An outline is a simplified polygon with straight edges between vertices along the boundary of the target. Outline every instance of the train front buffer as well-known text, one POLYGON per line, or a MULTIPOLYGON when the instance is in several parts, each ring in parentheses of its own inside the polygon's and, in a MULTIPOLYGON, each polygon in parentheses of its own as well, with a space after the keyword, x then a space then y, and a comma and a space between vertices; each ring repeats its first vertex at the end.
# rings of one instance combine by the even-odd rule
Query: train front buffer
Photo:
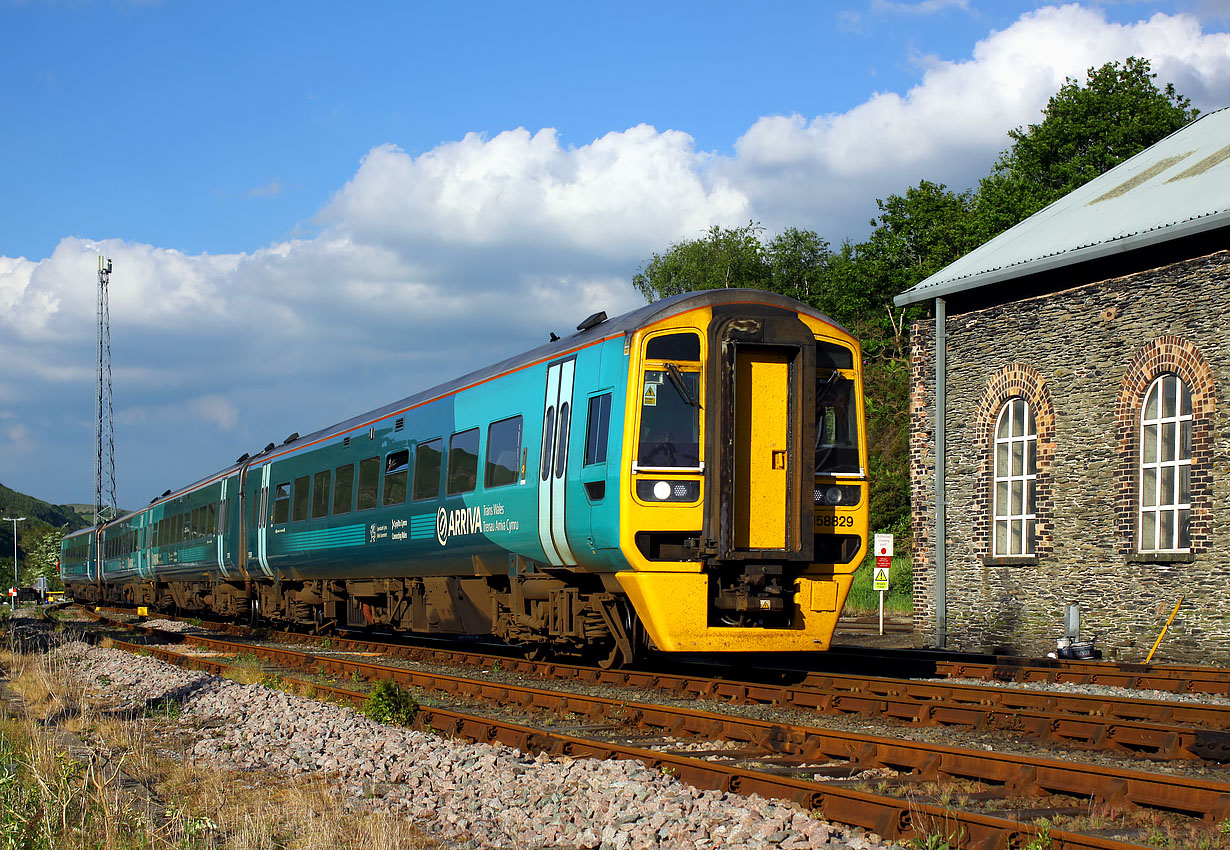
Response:
POLYGON ((769 303, 710 306, 677 314, 638 331, 629 338, 629 389, 623 458, 626 475, 621 495, 621 547, 632 568, 616 574, 655 645, 663 651, 790 651, 827 649, 855 570, 867 551, 868 513, 860 348, 852 336, 823 318, 769 303))

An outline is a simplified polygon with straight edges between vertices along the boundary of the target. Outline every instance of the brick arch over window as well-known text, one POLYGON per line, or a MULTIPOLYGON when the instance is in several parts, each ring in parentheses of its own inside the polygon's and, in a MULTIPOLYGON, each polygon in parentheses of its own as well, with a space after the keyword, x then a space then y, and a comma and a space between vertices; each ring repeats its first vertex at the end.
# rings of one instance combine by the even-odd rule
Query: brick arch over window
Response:
POLYGON ((1023 398, 1029 405, 1034 417, 1036 430, 1037 471, 1035 495, 1036 525, 1034 547, 1035 556, 1043 556, 1052 552, 1053 504, 1052 468, 1055 451, 1055 412, 1049 388, 1039 373, 1030 366, 1014 362, 991 375, 976 408, 975 439, 977 464, 975 550, 978 557, 992 556, 992 511, 995 433, 997 419, 1004 405, 1013 398, 1023 398))
POLYGON ((1178 335, 1164 335, 1140 348, 1123 379, 1116 408, 1115 439, 1119 465, 1115 483, 1116 537, 1119 553, 1125 555, 1137 551, 1139 495, 1141 414, 1146 394, 1155 380, 1162 375, 1175 374, 1181 379, 1190 393, 1192 404, 1191 553, 1208 552, 1212 530, 1212 453, 1216 387, 1208 363, 1193 344, 1178 335))

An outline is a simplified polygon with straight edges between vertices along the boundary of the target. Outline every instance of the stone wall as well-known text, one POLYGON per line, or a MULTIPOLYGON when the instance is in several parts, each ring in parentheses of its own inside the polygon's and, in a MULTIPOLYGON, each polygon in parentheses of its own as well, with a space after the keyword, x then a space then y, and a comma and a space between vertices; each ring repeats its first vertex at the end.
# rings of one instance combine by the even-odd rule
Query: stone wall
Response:
MULTIPOLYGON (((948 647, 1038 655, 1055 649, 1068 603, 1080 604, 1083 636, 1095 636, 1107 659, 1143 661, 1180 596, 1185 600, 1154 660, 1230 663, 1230 490, 1230 335, 1222 327, 1230 313, 1230 253, 1221 252, 1157 269, 967 313, 950 314, 947 321, 946 512, 948 647), (1185 554, 1148 555, 1137 552, 1140 416, 1145 394, 1156 376, 1177 373, 1192 394, 1193 414, 1191 550, 1185 554), (1004 401, 1023 396, 1036 415, 1038 442, 1036 555, 995 559, 990 545, 993 427, 1004 401)), ((935 640, 934 571, 934 321, 924 321, 912 328, 911 460, 914 525, 915 621, 930 644, 935 640)))

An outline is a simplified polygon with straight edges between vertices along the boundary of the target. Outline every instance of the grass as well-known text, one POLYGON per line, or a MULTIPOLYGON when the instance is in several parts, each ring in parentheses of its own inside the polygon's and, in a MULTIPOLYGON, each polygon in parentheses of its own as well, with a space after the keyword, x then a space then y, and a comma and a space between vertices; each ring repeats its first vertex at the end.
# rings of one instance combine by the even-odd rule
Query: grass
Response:
POLYGON ((119 714, 96 702, 83 681, 52 657, 2 651, 0 665, 12 672, 9 686, 23 698, 26 714, 19 716, 0 708, 0 850, 136 850, 143 847, 182 850, 422 850, 437 845, 417 833, 403 818, 352 806, 331 788, 327 776, 298 781, 256 772, 229 772, 187 759, 192 742, 177 723, 178 706, 158 705, 150 711, 119 714), (77 735, 86 748, 70 750, 55 734, 57 729, 77 735), (134 782, 148 790, 147 797, 120 789, 123 771, 126 790, 134 782))
MULTIPOLYGON (((889 577, 889 590, 885 593, 884 606, 886 614, 908 615, 913 613, 912 579, 912 560, 910 556, 897 556, 892 559, 889 577)), ((879 592, 872 589, 875 557, 870 554, 856 570, 853 583, 843 609, 844 615, 852 615, 876 613, 879 609, 879 592)))

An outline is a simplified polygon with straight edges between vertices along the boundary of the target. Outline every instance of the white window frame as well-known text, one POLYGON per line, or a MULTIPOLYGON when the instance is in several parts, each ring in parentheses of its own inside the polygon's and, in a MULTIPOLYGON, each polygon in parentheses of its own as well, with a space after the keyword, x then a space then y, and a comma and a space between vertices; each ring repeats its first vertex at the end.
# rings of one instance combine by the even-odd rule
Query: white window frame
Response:
POLYGON ((992 450, 992 529, 991 552, 993 557, 1030 557, 1035 555, 1036 515, 1037 441, 1036 424, 1027 400, 1016 396, 1004 403, 996 420, 992 450))
POLYGON ((1190 553, 1192 434, 1194 422, 1190 392, 1178 374, 1168 373, 1159 376, 1151 384, 1142 403, 1139 435, 1138 550, 1143 553, 1190 553))

